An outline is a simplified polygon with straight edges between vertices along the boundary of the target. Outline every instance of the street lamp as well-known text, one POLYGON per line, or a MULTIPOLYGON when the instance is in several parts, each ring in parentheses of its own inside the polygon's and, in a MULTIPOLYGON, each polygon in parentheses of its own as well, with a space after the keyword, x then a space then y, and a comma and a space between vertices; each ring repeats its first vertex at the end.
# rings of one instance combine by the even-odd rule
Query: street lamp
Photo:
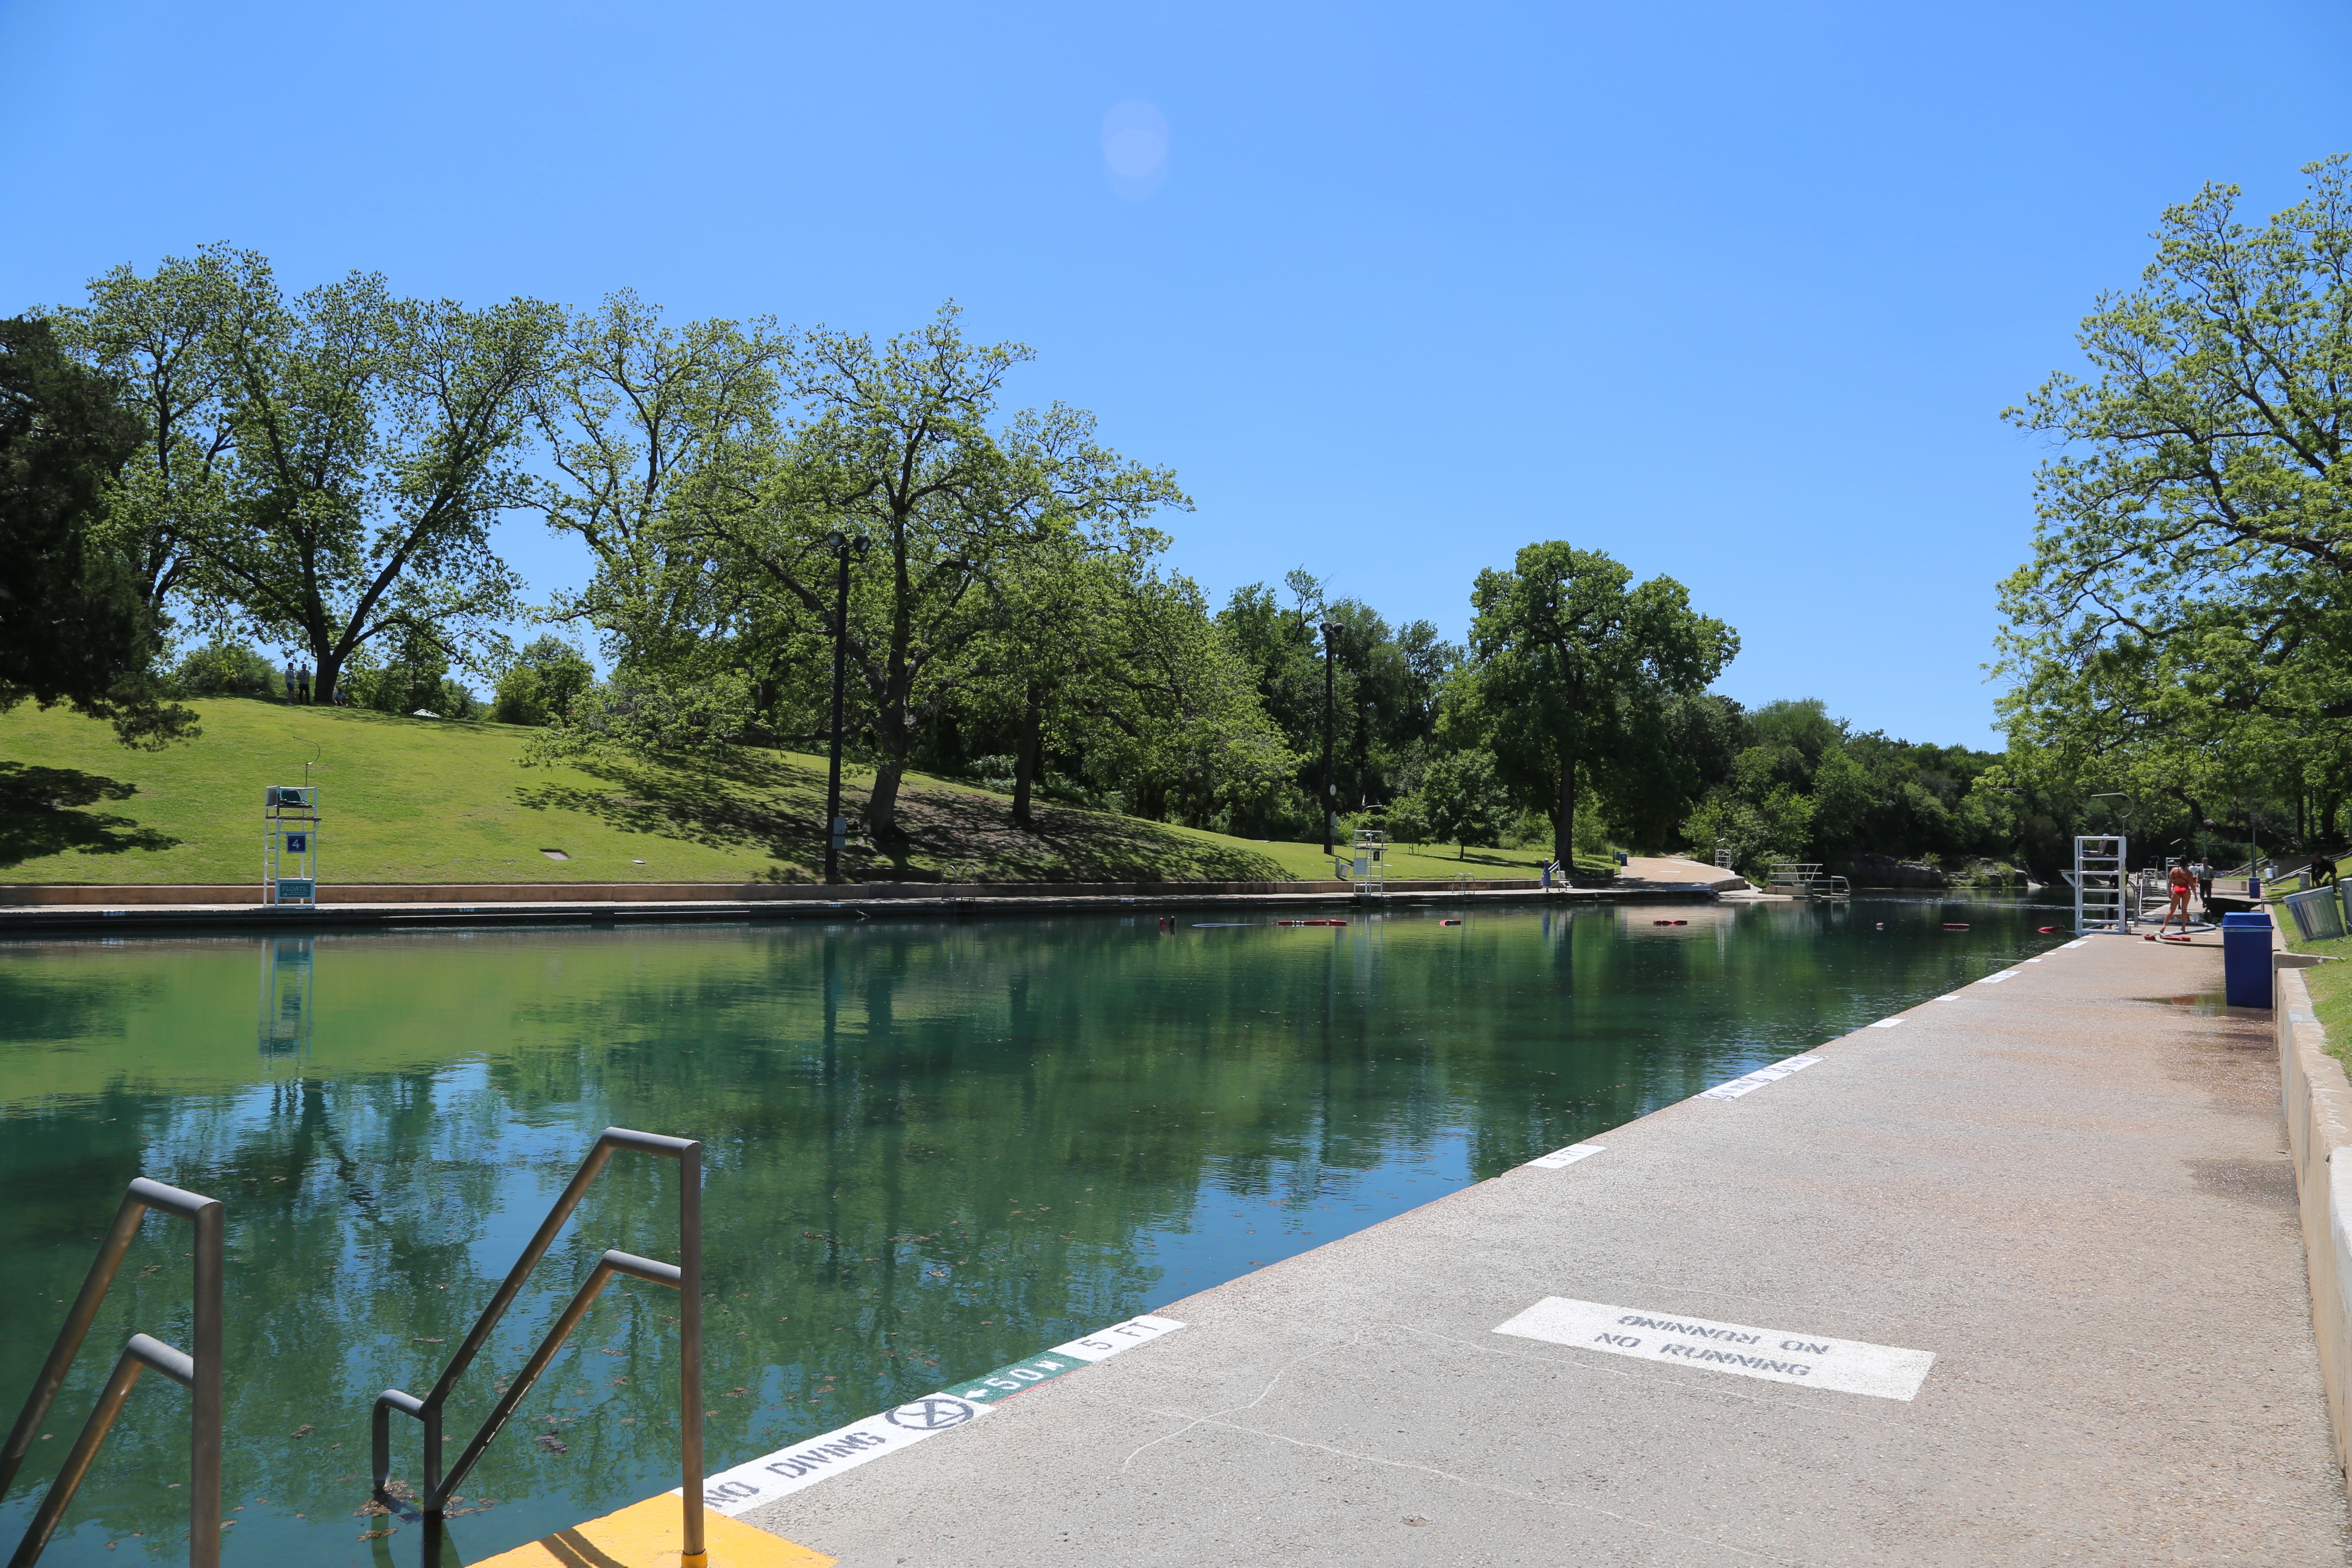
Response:
POLYGON ((841 882, 840 861, 845 845, 847 824, 841 811, 841 786, 845 668, 846 612, 850 568, 853 557, 862 558, 871 544, 865 535, 848 538, 836 529, 826 535, 825 546, 837 561, 836 614, 835 619, 829 770, 826 814, 825 881, 829 884, 841 882))
POLYGON ((1334 707, 1335 696, 1333 652, 1338 626, 1325 621, 1318 627, 1323 638, 1325 689, 1322 772, 1323 794, 1323 852, 1327 858, 1334 852, 1336 784, 1334 774, 1334 707))

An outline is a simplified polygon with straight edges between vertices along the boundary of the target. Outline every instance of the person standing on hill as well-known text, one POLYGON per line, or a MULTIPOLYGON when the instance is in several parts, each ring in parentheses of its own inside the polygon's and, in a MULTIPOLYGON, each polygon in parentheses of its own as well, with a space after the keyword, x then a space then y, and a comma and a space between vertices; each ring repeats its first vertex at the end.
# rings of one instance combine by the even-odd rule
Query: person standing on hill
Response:
POLYGON ((299 702, 308 706, 311 700, 311 669, 306 663, 299 667, 297 678, 299 702))
POLYGON ((284 670, 283 679, 285 700, 289 705, 296 700, 296 664, 289 660, 284 670))

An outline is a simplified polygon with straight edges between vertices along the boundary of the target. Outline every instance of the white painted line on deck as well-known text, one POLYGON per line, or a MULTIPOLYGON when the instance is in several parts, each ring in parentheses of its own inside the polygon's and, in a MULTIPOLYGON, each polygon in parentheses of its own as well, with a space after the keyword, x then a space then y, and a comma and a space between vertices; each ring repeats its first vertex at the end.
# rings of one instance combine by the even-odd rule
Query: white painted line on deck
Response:
POLYGON ((1145 1314, 983 1375, 732 1468, 705 1480, 705 1506, 730 1517, 772 1501, 882 1455, 979 1418, 1001 1402, 1033 1386, 1185 1326, 1174 1321, 1145 1314))
POLYGON ((1570 1146, 1525 1163, 1530 1168, 1559 1169, 1573 1163, 1582 1159, 1605 1151, 1604 1147, 1587 1143, 1570 1146))
POLYGON ((1772 1381, 1905 1401, 1915 1398, 1935 1358, 1933 1352, 1694 1318, 1659 1315, 1626 1308, 1549 1297, 1493 1331, 1500 1333, 1772 1381))
POLYGON ((1986 984, 2000 983, 2013 977, 2014 971, 2004 971, 1980 978, 1976 984, 1986 984))
POLYGON ((2087 945, 2090 939, 2085 936, 2062 945, 2061 951, 2077 949, 2087 945))
POLYGON ((1889 1028, 1902 1025, 1906 1020, 1901 1016, 1895 1016, 1876 1021, 1866 1026, 1874 1028, 1889 1028))
POLYGON ((1701 1092, 1697 1097, 1732 1100, 1817 1063, 1822 1058, 1799 1056, 1769 1065, 1701 1092))

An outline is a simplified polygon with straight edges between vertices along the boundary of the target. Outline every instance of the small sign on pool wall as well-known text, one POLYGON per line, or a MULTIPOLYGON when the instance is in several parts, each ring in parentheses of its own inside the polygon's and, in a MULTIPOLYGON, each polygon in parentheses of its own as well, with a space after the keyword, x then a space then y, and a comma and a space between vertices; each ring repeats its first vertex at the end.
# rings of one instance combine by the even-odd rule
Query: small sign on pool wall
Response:
POLYGON ((1935 1358, 1934 1353, 1804 1332, 1769 1329, 1549 1297, 1493 1331, 1678 1365, 1907 1402, 1916 1396, 1935 1358))

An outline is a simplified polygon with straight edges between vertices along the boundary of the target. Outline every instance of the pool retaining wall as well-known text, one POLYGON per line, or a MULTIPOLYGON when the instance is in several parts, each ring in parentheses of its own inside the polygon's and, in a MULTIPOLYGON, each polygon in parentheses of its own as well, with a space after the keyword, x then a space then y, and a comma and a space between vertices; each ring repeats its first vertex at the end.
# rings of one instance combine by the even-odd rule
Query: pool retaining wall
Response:
POLYGON ((755 897, 727 897, 698 889, 693 898, 662 900, 662 884, 576 885, 517 899, 513 888, 457 886, 433 889, 439 900, 328 901, 319 905, 261 905, 251 888, 173 889, 184 900, 200 891, 225 890, 242 895, 236 901, 156 903, 121 898, 0 907, 0 937, 92 933, 111 937, 135 931, 300 931, 501 925, 727 922, 1043 916, 1253 910, 1264 913, 1398 909, 1422 904, 1465 908, 1515 903, 1576 905, 1714 901, 1719 895, 1705 884, 1636 883, 1600 889, 1549 889, 1528 882, 1390 884, 1385 898, 1359 896, 1345 883, 1304 882, 1282 884, 1133 884, 1136 892, 1117 892, 1118 885, 908 884, 790 888, 755 897), (638 898, 602 898, 614 886, 638 898))
POLYGON ((2281 967, 2275 973, 2274 1021, 2281 1068, 2283 1100, 2306 1256, 2313 1320, 2338 1470, 2352 1461, 2352 1157, 2341 1167, 2333 1163, 2336 1152, 2352 1145, 2352 1083, 2343 1064, 2326 1051, 2325 1031, 2316 1019, 2307 985, 2298 969, 2281 967))
MULTIPOLYGON (((1241 896, 1351 893, 1347 880, 1297 881, 1034 883, 869 882, 839 884, 764 882, 606 882, 399 884, 320 884, 320 901, 325 904, 658 902, 803 900, 830 902, 909 899, 1241 896)), ((0 906, 257 905, 263 898, 257 884, 71 884, 0 885, 0 906)), ((1389 891, 1417 893, 1462 890, 1459 879, 1390 880, 1389 891)), ((1538 879, 1476 879, 1469 888, 1479 892, 1539 889, 1545 885, 1538 879)))

